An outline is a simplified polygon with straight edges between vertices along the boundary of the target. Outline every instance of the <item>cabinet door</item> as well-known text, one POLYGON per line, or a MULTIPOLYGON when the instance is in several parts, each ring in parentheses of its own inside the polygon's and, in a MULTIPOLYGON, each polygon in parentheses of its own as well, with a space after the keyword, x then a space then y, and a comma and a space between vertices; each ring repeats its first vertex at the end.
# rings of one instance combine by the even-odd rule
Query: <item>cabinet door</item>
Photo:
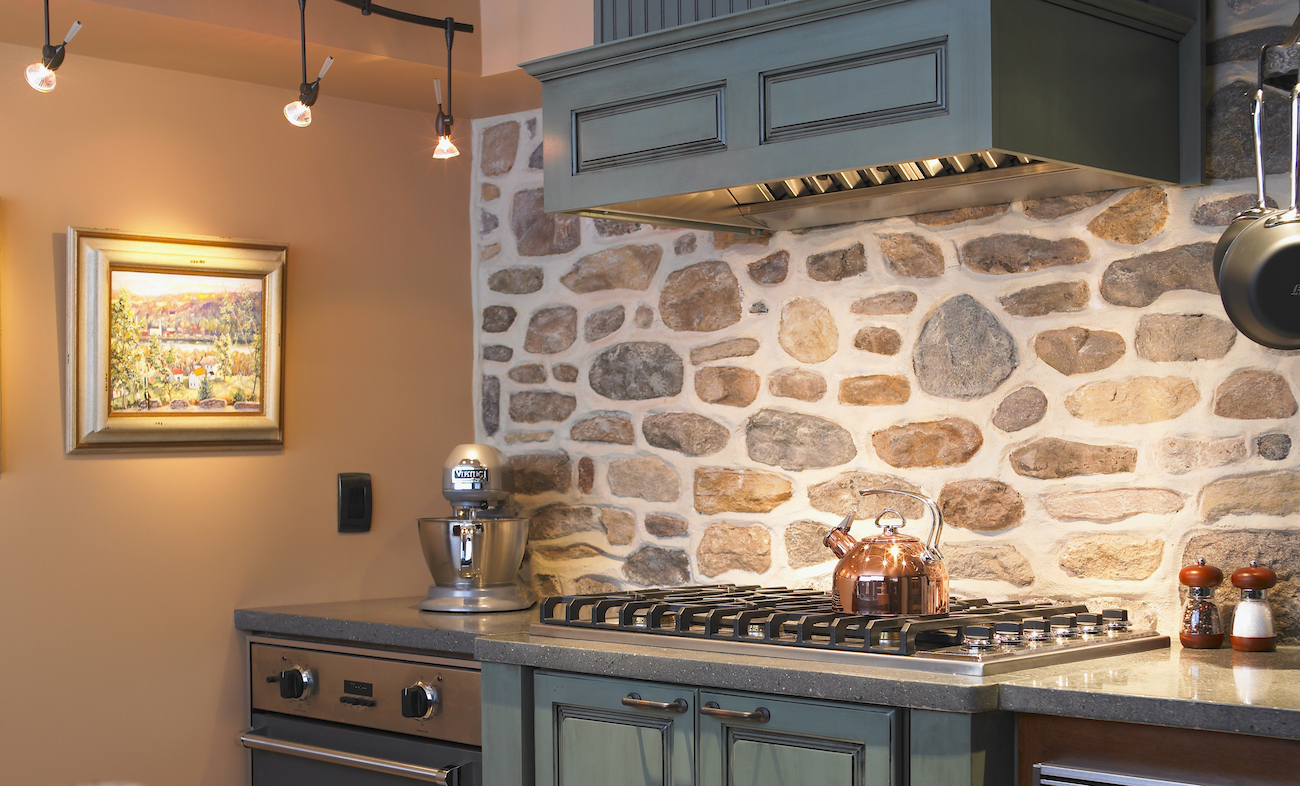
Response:
POLYGON ((893 786, 898 783, 895 770, 897 736, 897 711, 808 700, 783 699, 755 694, 700 692, 699 740, 700 786, 793 786, 800 784, 823 786, 893 786), (734 717, 746 713, 748 718, 734 717))
POLYGON ((696 690, 681 686, 593 677, 540 673, 535 677, 536 784, 545 786, 693 786, 696 690))

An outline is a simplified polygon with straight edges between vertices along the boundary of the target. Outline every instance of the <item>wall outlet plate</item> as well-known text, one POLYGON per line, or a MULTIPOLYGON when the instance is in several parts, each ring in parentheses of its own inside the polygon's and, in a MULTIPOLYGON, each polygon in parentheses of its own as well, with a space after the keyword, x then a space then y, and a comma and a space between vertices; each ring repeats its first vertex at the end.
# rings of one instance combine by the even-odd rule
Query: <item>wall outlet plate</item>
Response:
POLYGON ((338 533, 368 532, 371 527, 373 500, 370 474, 366 473, 339 473, 338 478, 338 533))

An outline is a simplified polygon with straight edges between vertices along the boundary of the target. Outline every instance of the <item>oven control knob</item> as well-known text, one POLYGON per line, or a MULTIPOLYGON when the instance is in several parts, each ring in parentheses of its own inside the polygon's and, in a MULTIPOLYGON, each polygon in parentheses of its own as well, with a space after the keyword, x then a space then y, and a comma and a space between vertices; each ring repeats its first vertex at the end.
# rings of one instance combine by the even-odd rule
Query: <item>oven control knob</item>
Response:
POLYGON ((296 666, 290 669, 280 672, 278 680, 281 698, 303 701, 307 699, 313 691, 315 684, 315 678, 310 668, 296 666))
POLYGON ((438 714, 440 710, 441 700, 439 689, 424 682, 417 682, 416 684, 403 689, 401 693, 401 712, 403 717, 424 720, 438 714))

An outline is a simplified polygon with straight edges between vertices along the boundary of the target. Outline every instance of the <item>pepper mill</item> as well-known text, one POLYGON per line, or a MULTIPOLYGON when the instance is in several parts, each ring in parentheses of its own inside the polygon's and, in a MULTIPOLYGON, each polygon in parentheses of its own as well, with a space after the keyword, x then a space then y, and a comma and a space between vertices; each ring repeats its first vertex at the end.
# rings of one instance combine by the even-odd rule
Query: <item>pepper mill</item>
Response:
POLYGON ((1196 564, 1183 567, 1179 574, 1180 583, 1189 587, 1189 598, 1184 608, 1183 621, 1179 636, 1182 647, 1196 649, 1217 648, 1222 645, 1224 635, 1219 609, 1212 599, 1216 589, 1223 582, 1223 573, 1219 568, 1206 564, 1205 558, 1198 558, 1196 564))
POLYGON ((1234 615, 1231 636, 1231 645, 1234 650, 1246 652, 1273 651, 1277 645, 1272 613, 1266 598, 1266 591, 1277 583, 1275 572, 1269 568, 1257 566, 1257 560, 1252 560, 1249 567, 1239 569, 1233 572, 1231 579, 1232 584, 1241 589, 1241 600, 1234 615))

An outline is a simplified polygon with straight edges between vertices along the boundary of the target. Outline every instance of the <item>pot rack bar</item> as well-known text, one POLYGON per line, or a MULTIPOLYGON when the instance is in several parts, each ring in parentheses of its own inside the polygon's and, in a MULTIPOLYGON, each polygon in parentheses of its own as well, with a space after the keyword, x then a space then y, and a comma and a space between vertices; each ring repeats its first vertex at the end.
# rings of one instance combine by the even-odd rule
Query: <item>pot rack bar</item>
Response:
MULTIPOLYGON (((448 19, 438 19, 426 17, 385 7, 366 0, 338 0, 336 1, 360 10, 365 15, 377 15, 404 22, 442 29, 446 30, 448 19)), ((452 21, 452 27, 453 31, 470 33, 474 32, 474 25, 452 21)))

